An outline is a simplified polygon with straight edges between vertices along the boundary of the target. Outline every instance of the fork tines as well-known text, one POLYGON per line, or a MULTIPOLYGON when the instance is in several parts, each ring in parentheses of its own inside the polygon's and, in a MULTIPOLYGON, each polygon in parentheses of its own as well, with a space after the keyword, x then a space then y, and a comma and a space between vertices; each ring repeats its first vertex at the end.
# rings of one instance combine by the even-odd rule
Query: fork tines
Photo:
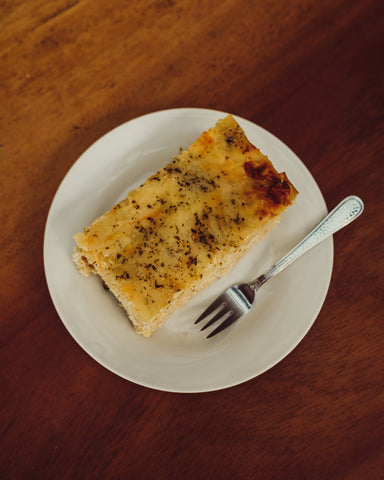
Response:
POLYGON ((197 319, 194 323, 197 324, 202 320, 207 317, 216 310, 224 305, 224 303, 221 297, 218 297, 215 301, 211 303, 197 319))
POLYGON ((202 326, 201 331, 205 330, 219 320, 223 320, 223 322, 214 329, 207 337, 207 339, 212 337, 226 328, 236 321, 237 317, 235 313, 230 310, 226 309, 225 300, 219 297, 202 313, 194 323, 197 324, 204 319, 208 317, 212 314, 216 312, 216 313, 206 324, 202 326))

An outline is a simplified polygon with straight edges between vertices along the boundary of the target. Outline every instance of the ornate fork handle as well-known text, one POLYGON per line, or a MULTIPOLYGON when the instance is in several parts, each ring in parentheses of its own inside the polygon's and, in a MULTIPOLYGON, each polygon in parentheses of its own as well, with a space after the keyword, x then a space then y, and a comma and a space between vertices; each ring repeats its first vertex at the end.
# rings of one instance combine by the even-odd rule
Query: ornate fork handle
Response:
POLYGON ((360 198, 356 196, 349 196, 339 203, 312 231, 290 251, 262 275, 248 284, 255 290, 256 290, 268 280, 283 270, 289 265, 304 254, 324 240, 351 222, 361 214, 364 208, 364 204, 360 198))

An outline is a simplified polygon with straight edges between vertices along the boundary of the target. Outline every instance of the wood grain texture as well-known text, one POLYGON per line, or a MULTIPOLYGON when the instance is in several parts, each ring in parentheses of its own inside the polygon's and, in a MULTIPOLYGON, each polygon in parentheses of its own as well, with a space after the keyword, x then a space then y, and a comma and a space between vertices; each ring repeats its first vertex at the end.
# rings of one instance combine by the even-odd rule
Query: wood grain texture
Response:
POLYGON ((164 1, 17 0, 0 3, 0 206, 1 210, 0 373, 0 478, 9 479, 293 479, 384 479, 383 249, 382 244, 383 220, 383 5, 379 0, 328 0, 254 1, 224 0, 220 2, 164 1), (276 134, 299 155, 318 183, 330 208, 351 192, 362 197, 367 208, 357 222, 336 235, 334 269, 328 296, 316 323, 298 347, 278 365, 256 379, 221 392, 187 395, 151 391, 115 376, 86 355, 65 330, 51 302, 43 275, 42 248, 45 221, 52 198, 66 172, 89 145, 114 127, 141 114, 167 108, 186 106, 216 108, 245 117, 276 134))

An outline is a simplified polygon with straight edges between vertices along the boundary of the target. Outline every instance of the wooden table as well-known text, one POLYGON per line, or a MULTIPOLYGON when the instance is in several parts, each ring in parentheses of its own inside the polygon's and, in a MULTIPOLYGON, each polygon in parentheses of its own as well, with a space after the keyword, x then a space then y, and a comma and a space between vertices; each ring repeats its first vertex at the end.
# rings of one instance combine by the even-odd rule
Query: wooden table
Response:
POLYGON ((1 392, 0 479, 384 479, 383 312, 383 84, 383 8, 380 0, 303 0, 256 2, 232 0, 198 2, 184 1, 18 0, 0 5, 1 105, 0 151, 1 259, 1 336, 0 340, 1 392), (141 114, 174 107, 206 107, 230 112, 255 122, 278 136, 301 158, 318 183, 330 208, 348 194, 360 195, 366 206, 364 214, 351 226, 334 236, 334 273, 326 301, 312 329, 293 352, 266 373, 236 387, 210 393, 180 394, 157 391, 126 381, 99 365, 78 346, 61 323, 48 293, 42 260, 44 226, 53 196, 68 169, 91 143, 113 128, 141 114))

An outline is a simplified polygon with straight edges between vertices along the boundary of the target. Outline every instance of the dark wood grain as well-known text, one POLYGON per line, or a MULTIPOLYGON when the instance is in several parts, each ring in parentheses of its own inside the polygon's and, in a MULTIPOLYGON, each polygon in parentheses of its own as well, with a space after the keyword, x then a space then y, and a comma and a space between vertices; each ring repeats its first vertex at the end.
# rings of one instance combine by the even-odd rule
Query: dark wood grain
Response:
POLYGON ((383 250, 383 60, 383 4, 378 0, 328 0, 254 1, 224 0, 220 2, 164 1, 17 0, 0 4, 0 192, 1 220, 0 307, 1 311, 0 356, 1 374, 0 478, 5 479, 319 479, 384 479, 383 250), (335 236, 334 270, 328 296, 316 323, 298 347, 279 364, 259 377, 225 391, 200 394, 172 394, 143 388, 117 377, 92 360, 70 337, 55 311, 46 288, 42 259, 44 226, 51 200, 66 172, 89 145, 112 128, 136 116, 161 109, 186 106, 216 108, 253 120, 279 137, 299 155, 317 181, 330 208, 351 192, 362 197, 367 209, 357 222, 335 236))

